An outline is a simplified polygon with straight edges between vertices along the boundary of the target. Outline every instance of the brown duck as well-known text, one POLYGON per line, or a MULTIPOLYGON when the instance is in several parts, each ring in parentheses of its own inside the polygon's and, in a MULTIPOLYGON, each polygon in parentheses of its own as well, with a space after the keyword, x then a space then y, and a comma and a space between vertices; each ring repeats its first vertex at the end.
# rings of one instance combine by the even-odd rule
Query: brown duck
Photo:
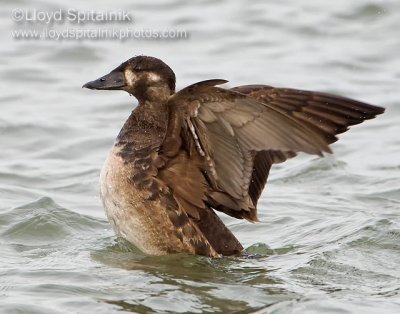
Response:
POLYGON ((266 183, 271 166, 293 157, 299 152, 320 155, 332 152, 328 146, 337 140, 336 135, 347 131, 348 127, 362 122, 384 112, 384 108, 329 94, 263 85, 249 85, 226 89, 216 86, 228 82, 220 79, 202 81, 175 92, 175 75, 171 68, 159 59, 146 56, 138 56, 128 60, 105 76, 87 83, 82 87, 101 90, 123 90, 136 97, 139 103, 123 126, 101 172, 101 197, 108 218, 118 236, 126 239, 148 254, 158 255, 183 252, 214 257, 239 254, 244 248, 216 214, 216 210, 236 218, 257 222, 257 202, 266 183))

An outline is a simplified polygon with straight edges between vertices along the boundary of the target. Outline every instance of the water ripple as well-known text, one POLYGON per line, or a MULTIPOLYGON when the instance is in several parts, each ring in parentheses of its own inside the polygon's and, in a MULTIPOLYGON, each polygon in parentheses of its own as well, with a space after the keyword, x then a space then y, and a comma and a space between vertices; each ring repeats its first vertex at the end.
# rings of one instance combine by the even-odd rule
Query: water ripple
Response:
POLYGON ((180 29, 190 32, 190 39, 179 41, 126 40, 90 41, 13 40, 8 31, 20 27, 9 18, 14 7, 49 10, 66 9, 67 4, 59 1, 4 0, 0 9, 0 25, 3 30, 0 57, 4 87, 0 97, 0 200, 0 313, 116 313, 125 312, 148 313, 160 312, 273 313, 399 313, 400 192, 399 61, 400 43, 398 39, 400 1, 338 0, 333 3, 305 0, 276 2, 256 0, 243 5, 238 2, 205 0, 194 2, 158 0, 154 2, 123 0, 110 2, 99 0, 96 4, 73 0, 68 5, 82 10, 123 9, 132 13, 135 23, 116 26, 140 29, 180 29), (130 244, 116 238, 105 218, 98 195, 98 178, 101 166, 120 127, 137 102, 123 93, 94 93, 80 89, 83 83, 106 73, 128 58, 138 54, 155 55, 170 64, 177 74, 179 88, 203 79, 223 77, 230 81, 229 86, 258 83, 332 92, 388 107, 386 113, 374 120, 353 128, 333 145, 334 155, 323 158, 300 156, 272 169, 268 183, 258 205, 260 223, 254 224, 221 216, 247 249, 242 257, 214 259, 183 254, 168 256, 147 256, 130 244))
POLYGON ((8 212, 0 214, 0 232, 3 240, 10 243, 43 245, 52 243, 61 240, 67 236, 75 233, 90 232, 99 228, 104 228, 104 224, 96 219, 79 214, 68 210, 55 203, 51 198, 43 197, 38 200, 16 208, 8 212))

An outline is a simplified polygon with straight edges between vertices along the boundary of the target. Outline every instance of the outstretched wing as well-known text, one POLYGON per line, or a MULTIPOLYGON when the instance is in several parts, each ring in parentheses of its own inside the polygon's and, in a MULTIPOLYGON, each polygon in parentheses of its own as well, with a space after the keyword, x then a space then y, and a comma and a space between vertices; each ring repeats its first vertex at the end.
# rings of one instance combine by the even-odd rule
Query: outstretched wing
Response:
MULTIPOLYGON (((271 86, 263 85, 246 85, 232 88, 231 90, 247 95, 263 103, 267 103, 276 108, 282 110, 293 117, 302 121, 309 128, 322 134, 327 144, 331 144, 337 141, 336 135, 347 131, 349 126, 361 123, 365 120, 374 118, 376 115, 384 112, 384 108, 369 105, 350 99, 324 93, 284 88, 275 88, 271 86)), ((255 158, 252 179, 249 188, 249 194, 255 205, 266 183, 272 163, 273 164, 282 162, 297 155, 293 152, 271 151, 263 151, 257 153, 255 158)))
POLYGON ((256 203, 265 184, 271 165, 294 156, 298 152, 303 152, 320 155, 324 152, 330 152, 329 144, 336 140, 335 134, 345 132, 348 126, 359 123, 384 111, 380 108, 333 95, 288 89, 278 89, 267 86, 245 86, 228 90, 213 86, 227 81, 211 80, 191 85, 174 95, 169 101, 170 111, 170 123, 164 148, 167 155, 175 155, 182 143, 191 154, 199 154, 204 161, 204 172, 209 186, 208 201, 213 207, 235 217, 256 220, 256 203))

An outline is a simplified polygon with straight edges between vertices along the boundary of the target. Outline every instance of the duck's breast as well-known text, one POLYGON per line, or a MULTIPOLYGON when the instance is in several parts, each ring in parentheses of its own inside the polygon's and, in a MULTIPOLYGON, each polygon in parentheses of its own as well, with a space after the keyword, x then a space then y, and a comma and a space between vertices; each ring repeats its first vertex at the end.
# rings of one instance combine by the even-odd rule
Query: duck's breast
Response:
POLYGON ((159 198, 149 198, 149 193, 146 189, 140 188, 132 180, 138 172, 132 163, 127 163, 121 156, 121 146, 115 145, 111 151, 103 166, 100 177, 100 192, 102 201, 107 217, 111 224, 116 234, 134 244, 145 253, 156 255, 160 255, 175 252, 192 252, 193 248, 182 242, 176 229, 169 218, 164 205, 159 198))

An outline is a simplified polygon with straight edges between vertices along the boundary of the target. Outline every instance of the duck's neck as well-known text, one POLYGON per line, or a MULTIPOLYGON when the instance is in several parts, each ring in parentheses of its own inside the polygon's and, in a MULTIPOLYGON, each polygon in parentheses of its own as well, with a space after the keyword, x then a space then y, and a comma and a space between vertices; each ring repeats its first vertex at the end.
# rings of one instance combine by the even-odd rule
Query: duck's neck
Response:
POLYGON ((139 104, 133 111, 121 130, 117 138, 117 142, 123 142, 127 143, 132 142, 136 142, 139 137, 144 138, 136 135, 146 133, 152 137, 164 137, 168 124, 168 107, 167 103, 170 96, 170 92, 150 91, 147 98, 139 98, 139 104))
POLYGON ((140 105, 145 105, 148 107, 152 105, 159 106, 158 104, 166 103, 171 95, 174 93, 168 86, 167 84, 161 83, 151 86, 139 83, 134 94, 134 95, 138 100, 140 105))
POLYGON ((140 102, 136 108, 133 111, 131 115, 127 121, 131 120, 139 125, 143 127, 146 125, 150 125, 154 127, 158 127, 162 128, 168 124, 168 106, 166 101, 161 103, 160 102, 146 101, 144 102, 140 102))

